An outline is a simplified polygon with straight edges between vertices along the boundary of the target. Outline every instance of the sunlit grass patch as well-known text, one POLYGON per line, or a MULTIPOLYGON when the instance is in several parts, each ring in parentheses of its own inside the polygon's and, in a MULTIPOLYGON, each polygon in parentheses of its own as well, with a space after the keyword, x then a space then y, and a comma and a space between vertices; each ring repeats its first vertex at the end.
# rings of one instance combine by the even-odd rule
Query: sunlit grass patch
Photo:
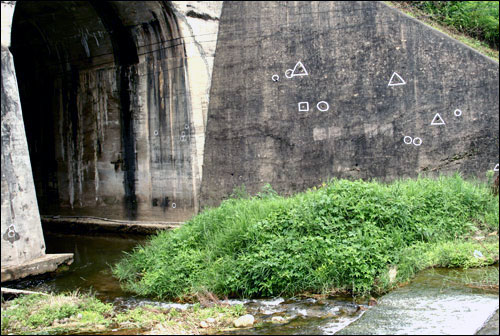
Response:
POLYGON ((49 331, 53 333, 69 332, 73 330, 78 330, 89 327, 94 328, 96 325, 105 326, 109 324, 108 318, 112 312, 112 306, 101 302, 91 295, 84 295, 77 292, 72 293, 46 296, 40 295, 25 295, 8 302, 2 305, 2 332, 7 331, 22 334, 31 334, 43 331, 49 331))
POLYGON ((231 326, 235 318, 246 313, 246 309, 241 305, 231 305, 214 304, 208 307, 197 304, 183 310, 146 305, 122 311, 116 310, 112 304, 102 302, 91 295, 81 294, 75 292, 48 296, 34 295, 24 295, 13 300, 2 303, 1 330, 3 334, 56 334, 104 332, 111 329, 147 332, 176 334, 195 334, 213 332, 231 326))

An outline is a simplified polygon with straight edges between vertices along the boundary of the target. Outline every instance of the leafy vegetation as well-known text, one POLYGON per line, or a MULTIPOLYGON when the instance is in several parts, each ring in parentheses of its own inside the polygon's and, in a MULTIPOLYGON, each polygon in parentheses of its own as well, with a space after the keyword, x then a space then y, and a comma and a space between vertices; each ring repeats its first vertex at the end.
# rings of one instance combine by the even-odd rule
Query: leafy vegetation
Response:
POLYGON ((408 5, 413 6, 431 15, 431 18, 436 21, 454 27, 457 31, 465 33, 470 36, 487 42, 492 47, 498 49, 499 43, 499 1, 405 1, 408 5))
POLYGON ((235 194, 239 197, 226 200, 218 208, 206 210, 178 229, 153 236, 147 245, 138 247, 115 266, 113 272, 123 283, 125 289, 144 295, 182 300, 194 299, 197 293, 211 292, 221 296, 242 297, 290 296, 306 292, 325 293, 345 291, 355 294, 384 291, 411 278, 418 270, 435 265, 447 267, 470 267, 490 264, 498 260, 498 239, 497 235, 482 243, 471 238, 481 232, 485 234, 498 230, 499 213, 498 196, 493 196, 487 186, 465 181, 458 175, 451 177, 409 179, 387 184, 375 182, 335 180, 289 198, 279 196, 268 186, 258 195, 250 197, 240 187, 235 194), (396 281, 390 275, 391 269, 397 269, 396 281), (473 254, 478 249, 484 258, 478 258, 473 254))
POLYGON ((203 333, 216 332, 231 325, 235 317, 245 314, 246 310, 242 305, 226 306, 214 304, 204 307, 198 304, 182 311, 172 308, 164 308, 148 305, 124 311, 119 311, 111 304, 102 302, 90 295, 84 295, 75 293, 46 296, 38 295, 26 295, 7 302, 2 302, 1 325, 1 334, 65 334, 75 332, 95 332, 113 328, 129 330, 154 330, 160 334, 198 334, 201 329, 200 323, 206 320, 203 333))
POLYGON ((387 3, 394 6, 408 14, 446 33, 477 50, 497 60, 498 62, 499 30, 499 5, 498 1, 392 1, 387 3))
POLYGON ((95 325, 99 325, 103 327, 109 325, 108 318, 112 311, 112 306, 101 302, 94 297, 89 295, 82 295, 76 292, 65 295, 48 296, 38 295, 28 295, 22 296, 11 301, 5 306, 2 303, 2 335, 6 332, 24 334, 31 334, 49 330, 53 333, 61 333, 73 330, 84 330, 95 325))

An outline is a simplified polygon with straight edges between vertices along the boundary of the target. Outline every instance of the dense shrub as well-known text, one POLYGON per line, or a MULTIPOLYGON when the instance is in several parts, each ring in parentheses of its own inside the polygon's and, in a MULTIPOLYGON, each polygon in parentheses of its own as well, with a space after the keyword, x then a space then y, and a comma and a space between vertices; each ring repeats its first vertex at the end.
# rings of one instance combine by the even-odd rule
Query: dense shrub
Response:
MULTIPOLYGON (((433 246, 463 238, 475 231, 491 232, 498 229, 498 196, 493 196, 487 187, 464 181, 459 175, 437 179, 421 178, 414 180, 403 180, 388 184, 361 181, 333 180, 318 188, 287 198, 281 197, 268 188, 256 196, 225 200, 218 208, 206 210, 176 230, 158 233, 146 246, 137 248, 114 267, 114 274, 124 283, 124 288, 140 294, 166 298, 183 298, 200 291, 209 291, 219 295, 251 297, 262 296, 291 295, 307 291, 314 292, 345 290, 355 293, 366 293, 375 289, 384 290, 390 286, 387 276, 388 268, 397 265, 401 270, 397 278, 402 282, 419 269, 430 266, 430 262, 411 261, 413 247, 426 250, 433 246)), ((494 253, 483 250, 483 254, 494 253)), ((416 254, 415 259, 423 257, 416 254)))
POLYGON ((431 18, 437 22, 451 26, 463 33, 486 42, 493 48, 498 49, 499 43, 499 1, 405 1, 406 4, 412 6, 430 14, 431 18))

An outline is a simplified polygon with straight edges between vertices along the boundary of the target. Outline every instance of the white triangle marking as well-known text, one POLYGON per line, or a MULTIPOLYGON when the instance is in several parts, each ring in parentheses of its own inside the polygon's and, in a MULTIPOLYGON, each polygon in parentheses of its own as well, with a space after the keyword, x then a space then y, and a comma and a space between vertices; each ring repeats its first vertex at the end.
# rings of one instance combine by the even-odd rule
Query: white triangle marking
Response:
POLYGON ((493 170, 495 171, 499 171, 499 164, 497 163, 493 170))
POLYGON ((291 77, 296 76, 307 76, 308 74, 308 73, 304 66, 301 62, 302 61, 298 61, 294 68, 292 72, 291 77), (297 72, 300 71, 299 73, 297 72))
POLYGON ((436 114, 433 119, 431 123, 431 125, 444 125, 445 123, 441 116, 440 117, 439 113, 436 113, 436 114))
POLYGON ((388 86, 392 86, 405 85, 406 83, 400 75, 395 72, 394 72, 390 79, 388 86), (399 81, 395 83, 393 82, 395 75, 399 81))

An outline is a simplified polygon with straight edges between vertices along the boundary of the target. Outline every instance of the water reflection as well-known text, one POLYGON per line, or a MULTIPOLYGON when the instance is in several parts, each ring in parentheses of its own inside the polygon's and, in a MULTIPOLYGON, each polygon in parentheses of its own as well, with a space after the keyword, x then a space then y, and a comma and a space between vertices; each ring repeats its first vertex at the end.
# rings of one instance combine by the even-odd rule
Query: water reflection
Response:
POLYGON ((7 284, 6 287, 56 293, 72 291, 78 289, 84 292, 93 291, 98 298, 109 301, 119 297, 130 296, 123 292, 118 281, 111 274, 111 266, 124 256, 124 252, 130 252, 136 245, 146 243, 147 237, 142 235, 122 235, 110 234, 88 235, 77 235, 50 233, 44 233, 46 246, 46 253, 74 253, 74 260, 71 266, 64 266, 56 272, 46 274, 7 284))

